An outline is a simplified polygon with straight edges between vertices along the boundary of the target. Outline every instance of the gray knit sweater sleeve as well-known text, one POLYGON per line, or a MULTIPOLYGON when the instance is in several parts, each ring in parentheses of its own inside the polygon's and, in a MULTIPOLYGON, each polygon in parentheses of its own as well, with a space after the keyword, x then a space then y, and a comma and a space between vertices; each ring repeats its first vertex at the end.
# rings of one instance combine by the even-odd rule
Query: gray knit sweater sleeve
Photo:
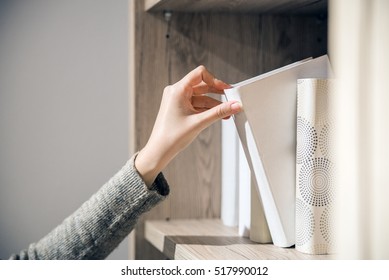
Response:
POLYGON ((133 229, 140 215, 150 209, 163 199, 169 192, 169 187, 161 172, 151 187, 147 187, 138 173, 134 166, 134 160, 136 156, 135 154, 119 172, 115 175, 96 193, 77 210, 46 236, 36 243, 32 244, 18 255, 11 256, 11 259, 105 259, 133 229))

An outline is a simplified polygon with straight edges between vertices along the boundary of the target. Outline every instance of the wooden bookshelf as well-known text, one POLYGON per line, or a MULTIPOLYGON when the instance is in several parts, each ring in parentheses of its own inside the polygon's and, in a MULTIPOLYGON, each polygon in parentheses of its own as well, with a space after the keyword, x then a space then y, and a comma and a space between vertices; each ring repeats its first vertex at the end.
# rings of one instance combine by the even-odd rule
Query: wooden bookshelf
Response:
MULTIPOLYGON (((209 0, 138 0, 130 2, 130 30, 132 34, 129 59, 130 63, 130 96, 133 118, 131 133, 134 152, 142 149, 150 136, 159 107, 164 87, 179 80, 190 71, 201 64, 205 66, 218 78, 229 83, 236 83, 308 57, 317 57, 327 53, 327 19, 321 15, 327 11, 327 0, 320 1, 304 0, 209 0), (317 4, 324 5, 313 14, 307 15, 295 14, 297 7, 301 10, 304 6, 313 8, 317 4), (171 18, 167 21, 162 11, 173 10, 171 18)), ((221 217, 221 123, 217 122, 201 133, 189 147, 175 158, 163 172, 171 187, 171 192, 168 198, 143 216, 136 226, 135 259, 159 259, 167 257, 145 240, 145 221, 147 224, 147 233, 150 237, 150 228, 153 224, 148 220, 161 220, 162 224, 167 218, 171 219, 170 225, 177 219, 216 219, 221 217)), ((238 245, 234 243, 227 246, 230 253, 231 248, 257 246, 244 243, 238 245)), ((254 258, 261 258, 258 250, 249 250, 254 258)), ((211 246, 212 250, 222 250, 226 254, 224 246, 211 246)), ((299 258, 289 251, 284 258, 299 258)), ((185 245, 177 244, 174 256, 185 245)), ((276 248, 274 255, 281 257, 276 248)), ((204 234, 204 236, 214 236, 214 233, 204 234)), ((261 245, 265 252, 267 246, 261 245)), ((166 236, 172 235, 167 231, 166 236)))
POLYGON ((259 244, 251 241, 247 238, 239 236, 237 227, 224 226, 220 219, 177 219, 175 220, 149 220, 145 222, 145 238, 169 259, 186 259, 195 260, 218 259, 216 260, 227 259, 237 260, 248 259, 274 260, 283 259, 318 260, 327 260, 332 259, 332 255, 310 255, 301 253, 292 248, 283 248, 275 246, 271 244, 259 244))

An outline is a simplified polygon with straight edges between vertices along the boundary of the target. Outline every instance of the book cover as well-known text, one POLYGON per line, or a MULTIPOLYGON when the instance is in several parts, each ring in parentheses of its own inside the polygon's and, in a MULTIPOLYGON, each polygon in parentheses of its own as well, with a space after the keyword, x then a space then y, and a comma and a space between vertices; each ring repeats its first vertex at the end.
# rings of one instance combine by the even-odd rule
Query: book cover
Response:
POLYGON ((297 105, 296 101, 297 79, 304 78, 327 78, 329 66, 327 55, 317 58, 300 61, 236 84, 230 89, 225 90, 226 100, 239 100, 243 106, 243 111, 233 117, 251 172, 255 177, 258 194, 261 200, 263 208, 273 243, 278 246, 289 247, 295 244, 295 224, 296 140, 296 129, 297 105))
POLYGON ((238 232, 240 236, 248 237, 251 240, 258 243, 271 243, 271 238, 260 200, 257 194, 257 189, 255 180, 251 174, 244 151, 235 127, 233 118, 222 122, 222 181, 221 204, 221 218, 224 225, 231 226, 238 226, 238 232))

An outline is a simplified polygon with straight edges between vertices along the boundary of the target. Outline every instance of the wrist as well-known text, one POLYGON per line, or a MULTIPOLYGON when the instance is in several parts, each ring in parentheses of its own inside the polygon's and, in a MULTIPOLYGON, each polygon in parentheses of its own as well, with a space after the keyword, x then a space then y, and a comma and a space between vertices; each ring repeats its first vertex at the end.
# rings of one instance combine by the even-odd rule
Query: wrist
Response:
POLYGON ((150 187, 153 183, 158 175, 162 170, 165 166, 163 164, 163 160, 159 158, 157 154, 155 153, 146 145, 138 154, 135 160, 135 167, 147 186, 150 187))

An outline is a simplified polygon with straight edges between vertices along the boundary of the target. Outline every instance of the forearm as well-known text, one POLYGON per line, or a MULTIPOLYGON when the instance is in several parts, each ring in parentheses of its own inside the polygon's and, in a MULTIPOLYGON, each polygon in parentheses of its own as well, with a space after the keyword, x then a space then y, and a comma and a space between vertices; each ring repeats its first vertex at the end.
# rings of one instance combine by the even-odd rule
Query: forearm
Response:
POLYGON ((132 230, 141 214, 147 211, 164 198, 169 193, 169 188, 162 174, 159 174, 154 183, 148 188, 138 173, 134 166, 134 157, 95 194, 76 211, 45 237, 35 244, 33 244, 17 258, 28 259, 105 259, 111 252, 129 233, 132 230))

